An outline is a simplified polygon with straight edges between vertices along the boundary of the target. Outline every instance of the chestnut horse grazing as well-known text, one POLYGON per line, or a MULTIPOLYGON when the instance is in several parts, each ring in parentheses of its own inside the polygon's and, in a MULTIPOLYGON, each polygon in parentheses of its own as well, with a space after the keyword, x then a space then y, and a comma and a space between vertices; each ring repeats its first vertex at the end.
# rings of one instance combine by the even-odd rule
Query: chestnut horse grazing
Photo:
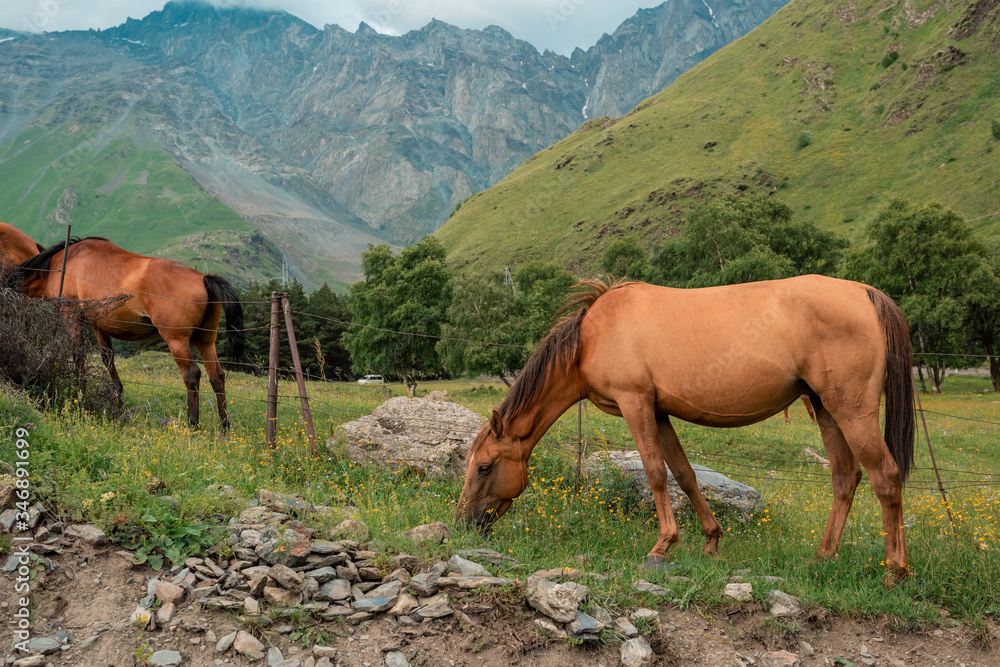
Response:
POLYGON ((883 582, 889 587, 908 572, 902 513, 902 484, 912 463, 914 431, 910 344, 906 320, 891 299, 867 285, 814 275, 782 280, 689 290, 660 287, 641 283, 580 283, 590 291, 576 294, 567 306, 580 312, 556 325, 528 361, 508 395, 476 437, 468 456, 467 474, 455 517, 485 528, 505 513, 527 485, 527 463, 535 445, 563 412, 585 397, 606 413, 626 418, 654 496, 660 536, 647 558, 647 566, 664 566, 668 550, 680 537, 666 490, 666 463, 698 514, 707 540, 706 554, 716 554, 722 531, 700 491, 670 418, 713 427, 737 427, 756 423, 778 413, 804 394, 810 397, 831 464, 834 501, 817 556, 834 557, 864 468, 881 504, 888 572, 883 582), (879 431, 880 394, 886 393, 885 438, 879 431))
MULTIPOLYGON (((0 262, 1 264, 5 259, 15 266, 25 261, 44 250, 44 246, 36 242, 24 233, 9 224, 0 222, 0 262)), ((0 270, 4 270, 1 265, 0 270)))
MULTIPOLYGON (((69 244, 63 296, 74 299, 102 299, 122 294, 131 296, 110 312, 96 316, 91 322, 105 363, 119 391, 122 385, 115 366, 111 340, 140 341, 159 336, 165 340, 187 387, 189 424, 197 425, 199 418, 199 388, 201 371, 190 353, 193 344, 204 364, 217 399, 219 415, 223 430, 229 426, 225 392, 225 374, 218 360, 215 346, 218 325, 223 311, 226 318, 228 356, 233 360, 242 357, 245 337, 242 308, 234 288, 221 277, 203 274, 179 262, 145 256, 127 251, 102 238, 71 239, 69 244)), ((60 242, 23 263, 8 275, 6 284, 21 284, 29 296, 40 298, 58 297, 65 242, 60 242)))

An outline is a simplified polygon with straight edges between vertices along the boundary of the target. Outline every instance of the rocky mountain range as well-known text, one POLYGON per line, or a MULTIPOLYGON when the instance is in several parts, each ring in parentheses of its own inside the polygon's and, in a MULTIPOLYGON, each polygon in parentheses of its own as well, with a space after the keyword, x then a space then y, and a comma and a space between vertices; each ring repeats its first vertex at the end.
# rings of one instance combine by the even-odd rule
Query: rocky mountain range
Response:
MULTIPOLYGON (((409 243, 438 228, 466 198, 497 183, 527 158, 571 133, 588 118, 621 115, 722 46, 748 32, 787 0, 670 0, 639 12, 586 51, 578 49, 569 57, 538 50, 497 27, 467 31, 436 20, 402 36, 381 35, 363 23, 354 34, 332 24, 319 29, 285 12, 216 7, 198 2, 170 2, 160 11, 107 30, 36 35, 6 32, 0 38, 0 171, 17 167, 34 153, 39 172, 12 201, 0 201, 0 217, 44 236, 40 227, 51 222, 58 202, 87 200, 88 188, 108 185, 95 175, 89 185, 82 172, 111 169, 127 160, 121 140, 137 148, 161 150, 193 179, 195 186, 245 219, 251 231, 274 245, 307 284, 323 279, 355 280, 361 251, 368 242, 409 243), (34 191, 57 179, 42 197, 34 191)), ((150 193, 137 190, 123 207, 139 226, 150 193)), ((160 230, 156 243, 184 244, 191 229, 160 230)), ((73 211, 61 209, 56 218, 73 222, 73 211)), ((143 232, 132 233, 142 247, 143 232)))

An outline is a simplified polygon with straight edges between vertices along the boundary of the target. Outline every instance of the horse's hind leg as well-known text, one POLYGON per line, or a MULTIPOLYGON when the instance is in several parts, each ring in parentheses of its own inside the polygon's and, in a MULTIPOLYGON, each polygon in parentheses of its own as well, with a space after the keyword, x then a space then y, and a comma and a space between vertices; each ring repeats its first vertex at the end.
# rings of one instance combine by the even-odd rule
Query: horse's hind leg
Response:
POLYGON ((676 433, 667 417, 657 419, 659 434, 659 446, 661 454, 680 487, 689 498, 701 522, 706 539, 705 553, 711 555, 718 554, 718 543, 722 532, 721 527, 708 505, 698 486, 695 474, 681 446, 676 433))
MULTIPOLYGON (((842 414, 836 422, 851 453, 867 472, 873 490, 881 505, 885 541, 887 574, 883 582, 888 588, 908 573, 908 562, 905 544, 902 507, 902 487, 897 464, 893 459, 880 432, 876 409, 874 415, 861 416, 851 419, 842 414)), ((831 455, 831 468, 834 459, 831 455)), ((817 409, 818 419, 821 412, 817 409)), ((860 470, 856 474, 860 479, 860 470)), ((839 540, 839 530, 836 535, 839 540)), ((835 497, 837 492, 835 483, 835 497)))
POLYGON ((827 524, 817 554, 821 559, 836 555, 849 512, 852 506, 856 490, 862 475, 858 460, 849 446, 838 424, 819 399, 813 399, 813 407, 830 463, 833 493, 833 502, 827 524))
POLYGON ((229 428, 229 422, 225 389, 225 373, 218 359, 215 344, 215 330, 207 332, 198 330, 192 338, 192 342, 203 362, 211 385, 216 395, 221 428, 225 431, 229 428))
POLYGON ((646 564, 653 567, 661 567, 668 562, 667 551, 672 545, 680 541, 680 536, 666 488, 667 472, 658 442, 658 426, 651 402, 639 397, 631 401, 618 400, 619 409, 627 423, 641 457, 642 462, 654 500, 659 526, 658 542, 648 554, 646 564))
POLYGON ((172 356, 180 371, 187 390, 187 410, 188 422, 192 427, 198 425, 199 419, 199 391, 201 371, 193 358, 188 339, 176 337, 165 338, 172 356))

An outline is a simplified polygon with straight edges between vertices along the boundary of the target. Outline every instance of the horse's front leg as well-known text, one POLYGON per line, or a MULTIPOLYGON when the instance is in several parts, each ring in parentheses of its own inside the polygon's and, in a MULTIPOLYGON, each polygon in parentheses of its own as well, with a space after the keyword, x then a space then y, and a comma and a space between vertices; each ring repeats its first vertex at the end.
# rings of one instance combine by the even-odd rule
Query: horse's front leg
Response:
POLYGON ((660 449, 662 456, 680 487, 688 497, 701 522, 706 539, 705 553, 709 555, 718 555, 718 543, 722 533, 721 527, 708 505, 697 484, 696 476, 680 444, 679 439, 668 417, 663 417, 658 420, 660 449))
POLYGON ((667 472, 659 444, 659 432, 652 401, 638 397, 632 401, 618 400, 618 406, 627 423, 640 455, 644 470, 653 494, 659 526, 658 541, 647 557, 646 566, 661 568, 669 561, 667 550, 681 540, 666 487, 667 472))
POLYGON ((112 338, 95 326, 93 329, 100 349, 102 361, 108 370, 115 390, 120 398, 123 394, 123 386, 116 368, 114 357, 112 338))

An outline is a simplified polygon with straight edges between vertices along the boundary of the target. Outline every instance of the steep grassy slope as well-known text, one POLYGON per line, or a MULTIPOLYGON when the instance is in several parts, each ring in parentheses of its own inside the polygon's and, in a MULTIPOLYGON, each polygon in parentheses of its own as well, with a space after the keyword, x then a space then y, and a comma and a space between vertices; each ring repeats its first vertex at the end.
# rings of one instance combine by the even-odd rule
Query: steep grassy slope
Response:
POLYGON ((939 201, 965 215, 987 235, 1000 234, 1000 196, 994 185, 1000 164, 992 123, 1000 117, 1000 22, 996 0, 972 2, 844 0, 794 0, 756 30, 716 54, 622 118, 589 120, 574 135, 538 154, 495 187, 469 199, 437 233, 455 267, 512 265, 533 259, 554 259, 583 273, 594 270, 608 240, 630 233, 651 246, 676 233, 690 207, 710 195, 735 189, 773 192, 792 205, 799 217, 851 236, 892 196, 939 201))
POLYGON ((105 236, 131 251, 181 260, 206 272, 220 272, 242 283, 250 278, 267 279, 281 273, 281 255, 234 212, 198 188, 188 174, 126 117, 120 126, 104 134, 75 122, 34 125, 0 147, 0 168, 5 186, 0 192, 0 218, 15 225, 46 246, 64 238, 66 221, 72 222, 74 236, 105 236))

